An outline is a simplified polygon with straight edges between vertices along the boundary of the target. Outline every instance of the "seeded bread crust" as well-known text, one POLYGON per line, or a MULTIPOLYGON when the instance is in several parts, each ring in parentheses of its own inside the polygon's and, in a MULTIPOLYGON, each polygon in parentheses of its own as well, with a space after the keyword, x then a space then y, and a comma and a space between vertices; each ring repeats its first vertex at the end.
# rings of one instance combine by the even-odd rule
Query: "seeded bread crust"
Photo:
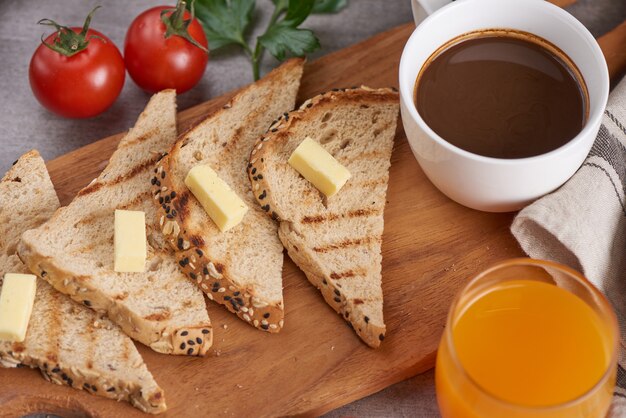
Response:
POLYGON ((151 190, 145 179, 151 178, 160 155, 170 147, 176 138, 176 98, 174 90, 166 90, 153 96, 133 127, 121 141, 103 172, 77 195, 70 205, 59 209, 50 220, 38 228, 24 233, 18 247, 18 254, 31 271, 39 275, 56 289, 101 314, 105 314, 129 336, 158 352, 166 354, 205 356, 212 343, 212 330, 203 295, 180 274, 176 266, 176 261, 165 244, 155 221, 151 190), (145 273, 118 273, 113 270, 113 217, 115 209, 141 210, 145 212, 148 249, 145 273))
POLYGON ((30 247, 22 246, 19 253, 21 259, 28 261, 27 265, 32 272, 43 278, 57 290, 98 313, 115 319, 115 323, 121 327, 124 332, 132 338, 143 343, 158 352, 164 354, 205 356, 212 345, 213 331, 210 323, 194 326, 190 326, 178 328, 164 327, 157 329, 145 326, 145 319, 117 301, 104 296, 99 289, 95 288, 84 278, 72 276, 73 272, 58 267, 54 261, 32 252, 30 247))
MULTIPOLYGON (((272 175, 279 175, 268 169, 268 160, 287 144, 291 135, 298 130, 299 126, 310 121, 311 114, 316 113, 318 108, 331 109, 347 104, 360 104, 365 107, 388 106, 395 107, 394 120, 390 125, 382 129, 387 137, 383 139, 385 149, 382 153, 382 158, 388 166, 396 126, 398 95, 395 89, 374 89, 364 86, 347 89, 337 89, 319 95, 304 102, 299 109, 284 114, 272 123, 267 132, 257 142, 251 153, 248 174, 256 200, 265 212, 273 219, 279 222, 279 236, 290 257, 305 273, 309 281, 319 289, 327 303, 351 325, 362 340, 372 348, 378 347, 385 336, 386 328, 382 320, 382 308, 380 314, 380 323, 376 324, 366 315, 362 314, 363 302, 342 287, 342 281, 356 273, 351 270, 337 272, 324 268, 315 257, 315 252, 323 250, 312 246, 299 227, 299 220, 284 207, 285 200, 279 199, 276 193, 284 193, 284 190, 273 190, 269 180, 272 175)), ((382 212, 385 200, 383 195, 382 202, 377 202, 375 208, 365 208, 338 215, 347 218, 374 215, 380 217, 380 236, 349 239, 337 245, 330 245, 330 251, 352 246, 360 248, 361 242, 379 244, 382 237, 382 212)), ((304 217, 309 224, 323 223, 326 215, 321 211, 319 215, 304 217)), ((338 193, 349 193, 347 187, 338 193)), ((319 131, 326 125, 321 121, 319 131)), ((383 194, 387 182, 385 177, 383 194)), ((380 264, 376 274, 380 275, 380 264)), ((320 197, 323 201, 327 202, 326 197, 320 197)), ((279 164, 287 164, 286 159, 279 164)), ((305 138, 298 138, 299 142, 305 138)), ((306 197, 300 196, 303 201, 306 197)))
MULTIPOLYGON (((258 110, 253 108, 243 109, 238 105, 246 95, 257 95, 257 102, 264 103, 272 99, 271 94, 278 94, 277 80, 288 80, 297 84, 288 98, 281 98, 280 102, 289 101, 292 109, 304 62, 301 58, 288 61, 262 79, 243 90, 221 109, 210 115, 181 135, 169 154, 163 156, 151 181, 157 206, 161 229, 167 241, 175 251, 181 271, 201 288, 209 299, 221 304, 249 324, 261 330, 273 333, 280 331, 284 323, 284 307, 281 295, 280 301, 269 301, 263 298, 254 286, 241 286, 242 280, 233 270, 234 264, 242 261, 220 259, 211 256, 211 245, 205 241, 212 239, 212 234, 220 234, 204 210, 178 178, 177 184, 172 180, 173 166, 186 146, 195 147, 194 138, 200 137, 205 142, 213 140, 199 133, 215 120, 234 110, 233 106, 243 113, 246 119, 252 118, 256 121, 268 118, 265 114, 257 114, 258 110), (257 93, 266 87, 270 90, 267 97, 257 93)), ((253 226, 258 230, 270 229, 271 233, 263 237, 270 242, 272 257, 262 261, 275 263, 277 267, 282 266, 282 248, 276 237, 275 227, 270 224, 253 226)), ((238 147, 241 143, 242 130, 252 129, 248 126, 241 126, 231 138, 220 138, 223 143, 221 148, 238 147)), ((248 187, 245 175, 245 168, 249 147, 240 162, 243 182, 248 187)), ((249 222, 251 216, 256 216, 265 222, 263 216, 251 212, 259 210, 253 205, 242 223, 249 222)), ((194 155, 196 165, 201 163, 208 157, 197 150, 194 155)), ((239 234, 239 242, 245 233, 237 231, 241 224, 227 233, 239 234)), ((238 191, 243 200, 254 201, 249 191, 244 195, 238 191)), ((275 267, 277 279, 280 280, 280 269, 275 267)), ((267 126, 271 118, 262 125, 267 126)))
MULTIPOLYGON (((142 411, 150 413, 164 412, 166 408, 163 392, 155 382, 131 340, 113 323, 56 291, 44 280, 38 279, 35 300, 25 340, 19 343, 0 342, 0 366, 9 368, 24 367, 38 368, 45 379, 56 384, 69 386, 102 397, 129 402, 142 411)), ((15 254, 14 247, 24 229, 36 227, 48 219, 60 205, 42 159, 36 151, 31 151, 20 158, 0 183, 0 282, 1 290, 3 274, 10 272, 23 273, 29 272, 15 254), (24 211, 25 203, 29 208, 24 211)))
MULTIPOLYGON (((7 368, 25 367, 38 368, 43 378, 52 383, 64 385, 80 390, 84 390, 94 395, 116 400, 129 402, 135 407, 146 413, 157 414, 164 412, 167 408, 163 391, 151 377, 141 357, 130 340, 123 342, 129 345, 129 350, 135 351, 131 355, 136 362, 130 366, 134 369, 139 369, 141 374, 147 373, 150 379, 146 381, 134 378, 127 378, 116 376, 101 370, 80 366, 76 366, 71 363, 59 361, 57 356, 51 353, 45 354, 38 352, 31 353, 27 344, 21 343, 13 343, 10 350, 4 351, 0 346, 0 366, 7 368)), ((105 318, 100 318, 94 322, 95 328, 107 330, 112 335, 122 334, 118 327, 105 318)), ((52 288, 42 290, 38 290, 38 294, 58 292, 52 288)), ((50 286, 45 282, 38 279, 37 286, 42 287, 50 286)), ((75 303, 68 300, 63 303, 75 303)))

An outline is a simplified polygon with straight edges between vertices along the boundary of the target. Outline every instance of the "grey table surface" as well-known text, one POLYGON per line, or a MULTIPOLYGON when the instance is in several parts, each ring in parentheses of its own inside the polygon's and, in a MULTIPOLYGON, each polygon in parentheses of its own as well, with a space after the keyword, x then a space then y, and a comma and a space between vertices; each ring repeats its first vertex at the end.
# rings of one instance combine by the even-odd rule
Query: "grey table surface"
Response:
MULTIPOLYGON (((2 109, 0 113, 0 146, 0 173, 4 173, 17 157, 31 148, 37 148, 47 161, 103 137, 120 132, 131 126, 147 101, 148 95, 136 87, 128 77, 119 99, 107 112, 93 119, 71 120, 60 118, 44 110, 32 96, 28 81, 27 71, 30 58, 37 46, 44 29, 34 23, 41 18, 48 17, 63 23, 80 25, 88 11, 97 4, 103 5, 94 18, 93 27, 108 35, 118 47, 122 46, 126 29, 134 17, 146 8, 167 2, 143 0, 87 0, 0 0, 0 85, 2 109)), ((409 0, 350 0, 349 6, 337 15, 313 16, 307 20, 304 26, 313 29, 321 40, 322 48, 311 59, 352 44, 385 30, 412 20, 409 0)), ((327 417, 357 416, 362 417, 438 417, 432 370, 390 387, 378 393, 333 411, 327 417)), ((204 77, 196 88, 180 96, 178 102, 181 110, 251 82, 252 77, 249 64, 243 56, 236 52, 225 52, 211 57, 204 77)), ((626 0, 580 0, 567 9, 584 23, 595 36, 600 36, 626 19, 626 0)), ((271 13, 271 0, 259 0, 257 4, 258 16, 257 28, 264 27, 271 13)), ((276 63, 268 57, 263 66, 264 72, 276 63)))

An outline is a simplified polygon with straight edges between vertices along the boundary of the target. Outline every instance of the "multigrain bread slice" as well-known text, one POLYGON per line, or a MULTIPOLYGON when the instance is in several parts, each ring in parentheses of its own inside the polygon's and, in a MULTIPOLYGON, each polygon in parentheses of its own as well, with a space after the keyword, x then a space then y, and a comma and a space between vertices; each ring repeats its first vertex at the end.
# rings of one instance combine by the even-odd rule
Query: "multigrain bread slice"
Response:
POLYGON ((303 59, 292 59, 273 71, 259 81, 243 89, 222 109, 206 118, 181 136, 168 155, 161 160, 156 175, 151 181, 159 197, 158 206, 160 222, 165 236, 175 250, 182 271, 212 299, 238 315, 241 319, 262 330, 277 332, 283 327, 282 265, 283 259, 282 246, 277 236, 275 223, 266 217, 256 203, 246 175, 246 165, 256 138, 265 131, 275 115, 293 109, 303 69, 303 59), (199 164, 209 164, 250 208, 240 224, 225 232, 220 231, 185 185, 184 180, 190 169, 199 164))
POLYGON ((169 354, 205 355, 212 342, 212 330, 202 293, 181 274, 172 255, 159 230, 150 184, 157 160, 173 143, 176 137, 176 115, 175 92, 169 89, 153 96, 136 124, 122 140, 103 172, 89 185, 81 190, 69 206, 59 209, 49 222, 34 230, 26 231, 18 248, 18 254, 33 272, 40 275, 58 290, 75 300, 99 312, 104 313, 127 334, 158 352, 169 354), (148 249, 145 273, 114 273, 114 209, 140 210, 145 212, 148 249))
MULTIPOLYGON (((128 401, 144 412, 155 413, 163 412, 166 408, 163 392, 154 380, 130 338, 106 318, 101 318, 93 311, 75 302, 55 290, 44 280, 38 279, 36 296, 25 340, 19 343, 5 342, 0 341, 0 365, 4 367, 28 366, 39 369, 46 380, 62 385, 66 385, 111 399, 128 401)), ((0 290, 4 273, 29 273, 15 253, 16 246, 23 232, 28 229, 37 227, 48 219, 60 205, 43 161, 36 151, 31 151, 20 158, 0 182, 0 290)))
POLYGON ((372 89, 364 87, 344 90, 335 90, 306 101, 299 109, 281 117, 257 143, 248 172, 255 196, 266 213, 279 220, 279 237, 292 259, 305 273, 310 282, 320 290, 327 303, 348 321, 362 339, 371 347, 378 347, 385 334, 381 280, 383 217, 391 156, 398 115, 398 94, 390 89, 372 89), (326 198, 286 162, 293 151, 307 136, 319 143, 351 172, 352 176, 336 195, 326 198))

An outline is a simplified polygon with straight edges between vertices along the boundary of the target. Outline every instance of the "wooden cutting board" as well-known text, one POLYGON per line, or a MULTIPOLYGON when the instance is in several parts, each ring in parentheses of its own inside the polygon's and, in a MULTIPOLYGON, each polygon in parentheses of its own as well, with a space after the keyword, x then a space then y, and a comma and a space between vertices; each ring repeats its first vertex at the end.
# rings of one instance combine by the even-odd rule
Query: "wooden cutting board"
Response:
MULTIPOLYGON (((431 185, 412 156, 403 131, 399 125, 393 153, 383 243, 383 283, 387 337, 378 351, 366 347, 340 317, 327 305, 294 264, 286 257, 283 271, 286 318, 284 330, 276 336, 260 332, 245 324, 216 304, 208 303, 209 314, 215 327, 214 349, 208 358, 191 358, 160 355, 138 344, 139 349, 152 373, 165 391, 169 417, 318 415, 365 396, 433 367, 438 344, 451 298, 468 279, 491 264, 506 258, 522 256, 521 250, 509 232, 512 214, 489 214, 468 209, 449 200, 431 185)), ((402 49, 414 26, 404 25, 306 65, 299 101, 331 88, 365 84, 372 86, 397 86, 397 69, 402 49)), ((48 384, 34 369, 0 369, 0 416, 14 416, 36 411, 45 411, 67 416, 142 417, 142 413, 124 403, 118 403, 65 387, 48 384)), ((75 194, 102 170, 122 134, 99 141, 49 162, 48 166, 62 203, 67 204, 75 194)), ((626 68, 626 27, 625 23, 600 39, 613 79, 626 68)), ((229 99, 232 93, 179 113, 179 129, 184 129, 204 114, 218 108, 229 99)))

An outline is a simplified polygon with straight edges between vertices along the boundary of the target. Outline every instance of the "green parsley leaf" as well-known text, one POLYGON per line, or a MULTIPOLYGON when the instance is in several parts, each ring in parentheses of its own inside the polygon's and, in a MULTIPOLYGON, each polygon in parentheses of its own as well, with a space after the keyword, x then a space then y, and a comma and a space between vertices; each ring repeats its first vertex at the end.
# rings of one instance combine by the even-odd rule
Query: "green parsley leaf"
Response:
POLYGON ((195 7, 196 15, 202 24, 207 36, 210 49, 215 50, 228 45, 237 45, 243 48, 250 58, 255 80, 260 77, 260 64, 266 49, 276 58, 281 61, 290 56, 303 56, 320 48, 320 42, 311 30, 298 28, 311 13, 334 13, 345 7, 348 0, 272 0, 275 7, 268 26, 263 35, 259 36, 255 47, 251 48, 246 40, 246 33, 251 23, 255 7, 255 0, 196 0, 195 7))
POLYGON ((281 61, 285 59, 288 55, 297 56, 301 56, 314 51, 320 47, 319 41, 310 30, 297 28, 310 14, 314 6, 315 0, 275 0, 276 8, 275 15, 279 14, 280 9, 288 1, 287 11, 283 20, 274 21, 263 35, 258 38, 258 42, 276 58, 281 61))
POLYGON ((289 3, 286 15, 282 23, 288 26, 295 28, 303 22, 310 14, 315 4, 315 0, 289 0, 289 3))
POLYGON ((336 13, 347 6, 348 0, 316 0, 313 8, 312 13, 319 14, 325 14, 336 13))
POLYGON ((255 0, 197 0, 195 3, 195 10, 197 18, 201 21, 206 34, 210 49, 214 50, 225 46, 234 44, 239 45, 248 50, 248 45, 245 39, 245 34, 251 21, 255 5, 255 0))
POLYGON ((299 56, 303 56, 320 48, 319 40, 315 36, 312 31, 305 29, 298 29, 285 24, 284 22, 279 22, 268 29, 268 31, 257 39, 264 48, 265 48, 277 59, 281 61, 285 59, 287 55, 299 56))

